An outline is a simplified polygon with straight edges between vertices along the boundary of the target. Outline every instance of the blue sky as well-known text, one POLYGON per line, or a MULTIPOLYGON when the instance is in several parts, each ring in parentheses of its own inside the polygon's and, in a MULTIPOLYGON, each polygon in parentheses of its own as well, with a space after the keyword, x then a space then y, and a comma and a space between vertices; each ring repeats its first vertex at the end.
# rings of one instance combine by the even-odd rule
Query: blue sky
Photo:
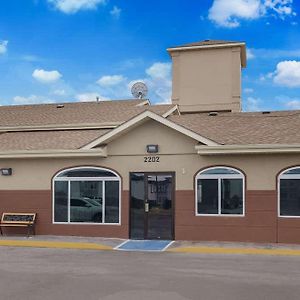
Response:
POLYGON ((243 110, 254 110, 300 109, 300 22, 299 18, 300 0, 204 0, 200 1, 166 0, 138 1, 102 0, 2 0, 0 11, 0 105, 94 100, 98 96, 102 99, 122 99, 131 98, 129 86, 137 80, 144 80, 149 88, 149 97, 152 103, 166 103, 170 101, 171 85, 171 60, 165 49, 168 47, 206 39, 219 39, 245 41, 248 49, 248 66, 243 71, 243 110))

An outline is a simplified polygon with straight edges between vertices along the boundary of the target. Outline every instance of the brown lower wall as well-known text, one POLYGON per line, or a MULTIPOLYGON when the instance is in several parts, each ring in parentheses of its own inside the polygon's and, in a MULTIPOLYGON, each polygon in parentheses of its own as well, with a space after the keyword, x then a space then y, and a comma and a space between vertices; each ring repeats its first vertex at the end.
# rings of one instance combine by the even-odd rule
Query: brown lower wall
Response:
MULTIPOLYGON (((52 224, 52 195, 51 191, 2 191, 0 193, 0 213, 7 212, 37 212, 36 230, 36 234, 45 235, 63 235, 86 236, 111 237, 126 238, 128 237, 128 212, 129 208, 128 203, 128 191, 122 191, 121 212, 121 225, 106 225, 102 224, 96 225, 69 225, 52 224)), ((3 231, 7 233, 20 233, 24 232, 24 228, 3 228, 3 231)))
MULTIPOLYGON (((245 217, 217 217, 195 216, 195 200, 194 191, 176 191, 175 200, 175 240, 213 241, 263 242, 272 243, 300 243, 300 218, 277 218, 277 191, 247 191, 246 196, 245 217)), ((86 236, 110 237, 129 238, 129 191, 122 191, 121 208, 121 225, 64 225, 52 224, 52 192, 47 190, 43 191, 10 191, 0 190, 0 213, 7 212, 37 212, 36 233, 42 235, 63 235, 86 236)), ((4 228, 5 233, 24 233, 24 229, 20 228, 4 228)))
POLYGON ((217 241, 231 241, 254 242, 268 242, 273 243, 277 242, 277 203, 275 191, 247 191, 246 196, 245 217, 226 217, 220 216, 216 217, 204 216, 195 216, 195 198, 194 191, 176 191, 175 223, 175 239, 180 240, 194 240, 217 241))

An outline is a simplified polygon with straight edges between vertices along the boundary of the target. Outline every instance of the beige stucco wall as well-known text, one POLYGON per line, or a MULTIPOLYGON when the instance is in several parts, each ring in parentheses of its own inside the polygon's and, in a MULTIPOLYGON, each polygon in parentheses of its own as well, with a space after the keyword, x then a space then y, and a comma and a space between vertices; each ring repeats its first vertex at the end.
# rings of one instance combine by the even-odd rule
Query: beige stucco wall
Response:
POLYGON ((172 100, 174 104, 179 104, 181 112, 188 111, 204 111, 227 110, 240 111, 241 83, 241 47, 228 47, 226 48, 193 50, 183 51, 177 51, 171 52, 173 67, 173 77, 172 100))
POLYGON ((176 190, 193 190, 193 178, 195 173, 202 168, 214 165, 227 165, 239 168, 244 171, 247 177, 247 189, 252 190, 274 190, 276 187, 276 175, 281 169, 286 168, 292 165, 300 165, 300 155, 293 154, 291 155, 245 155, 203 156, 197 155, 194 147, 197 142, 173 130, 153 121, 148 122, 134 129, 108 145, 108 151, 109 157, 105 158, 101 158, 43 159, 22 159, 0 160, 0 168, 7 167, 13 167, 13 175, 8 177, 0 176, 0 190, 49 190, 51 187, 51 179, 53 175, 61 169, 79 165, 96 165, 114 169, 119 172, 123 179, 123 189, 129 190, 129 172, 158 171, 171 171, 176 172, 176 190), (145 149, 145 145, 150 144, 159 144, 161 152, 157 155, 161 158, 159 163, 144 163, 145 149))

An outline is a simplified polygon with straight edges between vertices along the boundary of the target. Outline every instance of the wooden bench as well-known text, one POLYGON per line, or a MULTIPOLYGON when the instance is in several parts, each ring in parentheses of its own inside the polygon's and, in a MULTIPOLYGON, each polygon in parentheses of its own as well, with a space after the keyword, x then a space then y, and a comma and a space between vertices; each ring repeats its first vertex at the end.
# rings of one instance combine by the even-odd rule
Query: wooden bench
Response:
POLYGON ((2 236, 3 234, 2 227, 27 227, 27 234, 28 238, 30 236, 30 232, 35 235, 35 228, 34 228, 36 217, 36 213, 3 213, 2 216, 0 226, 0 231, 2 236))

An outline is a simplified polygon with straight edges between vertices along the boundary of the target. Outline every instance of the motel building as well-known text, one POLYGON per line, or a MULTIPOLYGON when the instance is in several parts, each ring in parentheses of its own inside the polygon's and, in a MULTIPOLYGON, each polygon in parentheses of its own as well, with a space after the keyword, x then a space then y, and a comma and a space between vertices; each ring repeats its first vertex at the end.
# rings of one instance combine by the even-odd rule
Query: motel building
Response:
MULTIPOLYGON (((258 242, 277 243, 300 243, 300 111, 242 112, 241 89, 241 72, 246 66, 246 43, 208 40, 167 49, 173 63, 172 94, 172 105, 151 105, 148 100, 140 99, 79 103, 49 104, 0 107, 0 213, 36 213, 36 235, 63 235, 145 239, 258 242)), ((5 235, 22 233, 22 228, 2 228, 5 235)))

